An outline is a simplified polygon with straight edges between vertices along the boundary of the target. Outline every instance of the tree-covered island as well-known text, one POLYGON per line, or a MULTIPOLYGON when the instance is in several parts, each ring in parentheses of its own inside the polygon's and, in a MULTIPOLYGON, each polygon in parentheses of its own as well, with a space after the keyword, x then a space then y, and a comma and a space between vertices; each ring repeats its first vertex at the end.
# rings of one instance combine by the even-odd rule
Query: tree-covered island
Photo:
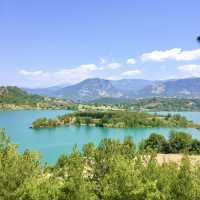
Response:
POLYGON ((154 114, 152 114, 141 112, 115 111, 105 111, 99 112, 90 111, 86 112, 76 112, 59 116, 54 119, 42 118, 38 119, 32 123, 32 128, 54 127, 66 125, 84 125, 101 127, 118 128, 142 128, 165 127, 172 127, 193 128, 199 128, 200 124, 196 124, 189 120, 185 117, 177 114, 173 115, 169 114, 165 116, 154 114))

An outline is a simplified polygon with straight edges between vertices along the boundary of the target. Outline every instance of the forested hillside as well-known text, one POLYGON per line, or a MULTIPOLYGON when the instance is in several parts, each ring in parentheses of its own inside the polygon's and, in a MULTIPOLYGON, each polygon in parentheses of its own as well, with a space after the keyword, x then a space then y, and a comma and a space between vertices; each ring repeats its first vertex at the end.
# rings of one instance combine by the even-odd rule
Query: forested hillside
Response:
POLYGON ((71 102, 61 99, 52 98, 48 97, 45 97, 37 95, 30 94, 17 87, 13 86, 9 86, 5 87, 0 87, 0 109, 12 109, 10 110, 17 109, 22 109, 41 108, 50 108, 55 109, 64 108, 73 107, 73 104, 71 102))
POLYGON ((0 87, 0 103, 5 103, 10 104, 8 103, 15 104, 34 104, 38 102, 41 102, 45 100, 45 98, 38 95, 36 95, 30 94, 14 86, 10 86, 6 87, 0 87))

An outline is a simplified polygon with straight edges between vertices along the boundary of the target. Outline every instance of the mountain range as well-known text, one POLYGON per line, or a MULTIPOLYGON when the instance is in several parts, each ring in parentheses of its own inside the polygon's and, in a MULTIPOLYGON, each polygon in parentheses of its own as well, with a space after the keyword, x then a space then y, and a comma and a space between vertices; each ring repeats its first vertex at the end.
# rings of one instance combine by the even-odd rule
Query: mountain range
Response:
POLYGON ((111 80, 107 80, 98 78, 88 79, 76 84, 68 86, 56 86, 47 88, 31 89, 24 88, 22 89, 33 94, 37 94, 46 96, 63 98, 68 99, 78 102, 100 101, 98 99, 123 99, 125 100, 130 99, 152 97, 169 97, 200 98, 200 78, 192 77, 191 78, 179 79, 174 79, 158 81, 145 80, 141 79, 133 79, 111 80))

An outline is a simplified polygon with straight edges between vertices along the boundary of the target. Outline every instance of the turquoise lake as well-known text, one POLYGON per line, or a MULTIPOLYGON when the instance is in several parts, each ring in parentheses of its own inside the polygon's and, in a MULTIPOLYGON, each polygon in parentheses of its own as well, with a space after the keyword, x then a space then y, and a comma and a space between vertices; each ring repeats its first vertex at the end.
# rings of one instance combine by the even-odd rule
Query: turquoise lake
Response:
MULTIPOLYGON (((104 138, 113 138, 121 140, 128 136, 132 136, 135 143, 139 143, 143 139, 149 136, 153 132, 157 132, 162 134, 166 137, 168 137, 171 130, 182 130, 188 132, 192 134, 194 138, 200 139, 200 131, 196 129, 186 129, 152 128, 128 128, 124 129, 118 128, 103 128, 83 126, 79 127, 74 126, 42 129, 36 130, 29 128, 34 120, 41 117, 55 117, 55 116, 70 112, 66 110, 28 110, 24 111, 10 111, 0 112, 0 128, 5 128, 8 135, 10 136, 12 143, 19 144, 19 151, 24 151, 25 149, 34 150, 41 152, 43 162, 47 162, 50 164, 55 163, 60 154, 72 152, 71 151, 75 144, 81 149, 84 144, 91 142, 97 144, 104 138)), ((196 122, 200 122, 200 112, 179 112, 183 115, 196 122)), ((169 112, 161 112, 165 114, 169 112)))

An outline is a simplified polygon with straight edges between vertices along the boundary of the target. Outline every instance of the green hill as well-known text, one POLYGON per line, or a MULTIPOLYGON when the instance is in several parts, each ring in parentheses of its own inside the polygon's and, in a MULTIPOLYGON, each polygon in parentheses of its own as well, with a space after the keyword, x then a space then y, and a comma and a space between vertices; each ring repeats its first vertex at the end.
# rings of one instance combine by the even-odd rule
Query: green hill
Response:
POLYGON ((9 104, 35 104, 40 102, 44 102, 46 98, 38 95, 33 95, 26 92, 22 90, 17 87, 13 86, 9 86, 5 87, 0 87, 0 103, 9 104))
POLYGON ((71 108, 73 107, 73 103, 70 102, 62 99, 53 98, 30 94, 27 92, 17 87, 13 86, 6 86, 8 87, 3 86, 1 87, 0 88, 0 109, 8 109, 12 110, 25 109, 39 108, 48 109, 56 109, 71 108))

